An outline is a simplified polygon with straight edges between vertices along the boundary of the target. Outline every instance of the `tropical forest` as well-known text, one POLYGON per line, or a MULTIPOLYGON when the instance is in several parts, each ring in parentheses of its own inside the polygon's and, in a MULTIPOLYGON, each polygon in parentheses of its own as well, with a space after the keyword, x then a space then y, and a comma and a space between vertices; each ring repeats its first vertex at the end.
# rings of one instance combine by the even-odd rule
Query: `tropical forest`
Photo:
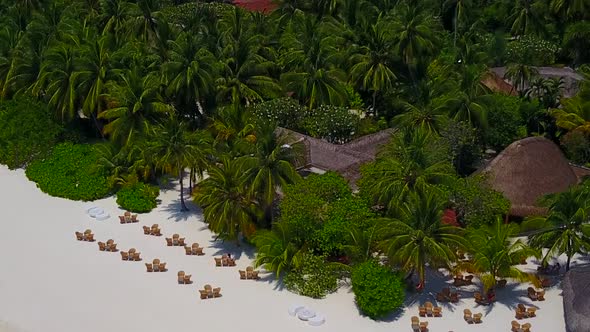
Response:
POLYGON ((344 285, 351 286, 360 313, 379 320, 403 306, 407 295, 422 291, 429 278, 429 270, 468 271, 481 279, 485 293, 506 279, 539 284, 539 279, 516 265, 532 256, 544 265, 563 253, 569 258, 590 251, 590 182, 582 181, 565 191, 543 197, 539 203, 547 214, 522 218, 510 215, 511 201, 490 185, 487 176, 477 171, 511 143, 529 137, 543 137, 555 144, 572 165, 590 165, 590 0, 274 0, 261 10, 252 10, 224 1, 151 0, 0 0, 0 162, 11 169, 26 168, 26 176, 48 195, 87 202, 114 195, 120 208, 145 214, 158 206, 160 190, 172 182, 179 184, 177 211, 189 214, 197 205, 203 220, 220 241, 255 250, 254 266, 263 268, 291 292, 321 299, 344 285), (372 160, 360 166, 354 181, 335 170, 309 172, 309 156, 299 134, 337 147, 385 130, 389 135, 372 160), (544 75, 553 71, 568 75, 544 75))

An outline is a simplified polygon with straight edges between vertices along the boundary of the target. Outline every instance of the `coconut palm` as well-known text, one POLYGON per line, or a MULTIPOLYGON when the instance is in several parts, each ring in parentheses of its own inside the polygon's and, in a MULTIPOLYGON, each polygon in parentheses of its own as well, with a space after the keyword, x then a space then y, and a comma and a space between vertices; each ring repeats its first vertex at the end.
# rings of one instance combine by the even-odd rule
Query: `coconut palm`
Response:
POLYGON ((255 221, 258 214, 258 208, 251 196, 246 185, 246 173, 242 161, 235 159, 231 159, 227 156, 222 156, 216 164, 210 166, 207 170, 208 177, 196 185, 193 192, 194 201, 203 209, 204 218, 210 229, 224 238, 235 240, 239 244, 239 233, 247 237, 253 234, 255 221))
POLYGON ((442 223, 442 212, 446 202, 439 199, 434 191, 427 190, 419 193, 415 192, 411 193, 407 202, 403 203, 400 210, 400 215, 398 219, 390 219, 380 220, 383 224, 381 230, 382 234, 381 247, 388 257, 391 264, 395 264, 406 271, 414 271, 418 274, 421 287, 425 282, 425 274, 427 266, 434 268, 445 268, 450 269, 451 264, 456 260, 456 251, 465 247, 466 243, 460 228, 448 225, 442 223))
POLYGON ((404 108, 405 112, 394 117, 394 123, 401 127, 406 129, 417 128, 433 133, 439 133, 448 119, 446 110, 443 107, 432 102, 423 106, 414 105, 404 102, 403 101, 402 106, 404 108))
POLYGON ((297 267, 300 263, 301 255, 305 252, 304 248, 297 247, 292 240, 293 236, 289 228, 289 224, 280 222, 272 225, 272 230, 260 230, 256 232, 252 238, 252 242, 256 245, 257 249, 256 258, 254 263, 256 267, 262 266, 268 271, 274 272, 277 277, 297 267))
POLYGON ((590 9, 590 3, 586 0, 551 0, 550 7, 552 12, 559 15, 563 20, 569 20, 577 17, 581 15, 587 14, 590 9))
POLYGON ((530 0, 518 0, 513 8, 513 13, 508 17, 508 21, 512 22, 511 27, 511 33, 516 36, 522 36, 528 34, 543 34, 546 32, 543 18, 544 18, 543 14, 545 10, 543 2, 530 0))
POLYGON ((105 134, 108 134, 113 141, 126 145, 131 143, 138 136, 145 135, 148 131, 150 123, 153 123, 166 114, 172 114, 173 108, 164 102, 159 92, 159 80, 154 73, 150 73, 144 74, 140 68, 135 67, 133 70, 128 70, 119 74, 119 82, 112 81, 107 84, 108 91, 110 92, 107 109, 99 114, 99 118, 108 119, 109 123, 105 125, 103 130, 105 134))
POLYGON ((155 161, 155 167, 161 169, 168 173, 177 173, 180 186, 180 199, 181 211, 188 211, 184 198, 184 186, 183 184, 185 168, 191 167, 201 178, 207 166, 207 158, 209 154, 210 141, 206 132, 202 131, 190 131, 186 123, 180 120, 175 115, 171 115, 165 122, 159 124, 153 131, 150 136, 150 140, 148 148, 149 154, 155 161))
POLYGON ((538 74, 538 70, 531 66, 521 63, 511 64, 507 67, 504 77, 510 79, 512 83, 514 88, 521 94, 523 94, 528 83, 532 81, 538 74))
POLYGON ((545 203, 549 205, 549 213, 547 217, 542 217, 532 218, 526 221, 524 227, 532 227, 533 225, 541 229, 528 237, 530 245, 539 249, 548 248, 547 252, 543 257, 543 264, 546 264, 549 259, 563 254, 567 255, 566 270, 567 272, 570 268, 571 259, 576 253, 585 254, 590 250, 590 225, 588 221, 590 217, 590 206, 588 203, 588 192, 576 187, 573 187, 562 193, 550 195, 545 199, 545 203))
POLYGON ((458 31, 460 23, 460 21, 462 25, 467 19, 466 14, 470 12, 470 6, 472 5, 471 0, 448 0, 442 5, 448 7, 454 7, 453 22, 453 45, 456 46, 457 40, 458 31))
POLYGON ((126 0, 100 0, 100 6, 101 10, 100 21, 103 28, 102 33, 104 35, 111 33, 119 37, 126 27, 126 23, 137 9, 134 5, 126 0))
POLYGON ((514 224, 505 224, 499 217, 496 222, 492 225, 476 229, 472 229, 468 234, 469 246, 468 252, 472 255, 469 262, 460 262, 457 269, 465 269, 473 272, 481 279, 486 291, 495 286, 498 278, 512 278, 521 281, 535 281, 536 279, 533 274, 526 273, 514 266, 530 256, 538 256, 538 251, 530 248, 520 239, 514 240, 512 237, 518 233, 518 226, 514 224))

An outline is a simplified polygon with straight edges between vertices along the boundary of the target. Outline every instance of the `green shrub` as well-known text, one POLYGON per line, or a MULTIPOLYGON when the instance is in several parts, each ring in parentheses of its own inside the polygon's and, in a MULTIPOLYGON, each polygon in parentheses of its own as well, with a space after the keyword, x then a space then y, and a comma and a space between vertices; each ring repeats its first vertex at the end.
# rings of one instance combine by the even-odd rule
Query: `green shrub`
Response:
POLYGON ((486 145, 495 149, 501 150, 516 140, 523 138, 523 134, 526 130, 524 127, 525 123, 520 113, 521 103, 520 98, 513 96, 509 96, 498 94, 493 94, 489 104, 488 113, 488 127, 483 132, 483 137, 486 145))
POLYGON ((364 314, 373 319, 381 318, 391 313, 402 305, 405 298, 404 288, 401 277, 393 273, 386 267, 380 265, 376 262, 371 260, 360 264, 354 268, 351 279, 352 283, 352 288, 355 295, 355 300, 360 311, 364 314))
POLYGON ((565 150, 567 157, 572 161, 579 164, 584 164, 590 161, 590 142, 588 138, 582 131, 578 130, 573 130, 561 137, 560 142, 562 146, 565 150))
POLYGON ((67 199, 88 201, 102 198, 108 195, 110 191, 110 186, 108 185, 106 175, 98 170, 96 166, 98 158, 97 154, 93 147, 89 145, 77 145, 69 143, 63 143, 56 146, 47 158, 34 160, 26 169, 26 174, 29 179, 37 183, 37 186, 44 192, 52 196, 62 197, 67 199))
POLYGON ((159 194, 159 187, 149 185, 141 182, 138 182, 124 187, 117 192, 117 204, 122 208, 131 212, 144 213, 149 212, 157 206, 156 200, 159 194))
POLYGON ((535 66, 544 66, 554 64, 559 47, 558 45, 551 42, 532 35, 526 35, 507 44, 507 49, 506 58, 515 63, 522 63, 535 66))
POLYGON ((284 278, 285 285, 288 290, 301 295, 316 298, 323 298, 329 293, 336 291, 338 284, 335 271, 326 263, 324 257, 320 256, 316 256, 310 253, 305 253, 301 255, 301 260, 298 268, 291 271, 284 278))
POLYGON ((318 108, 310 112, 310 116, 306 117, 303 121, 302 125, 303 131, 313 137, 325 139, 329 142, 342 144, 351 140, 358 131, 360 122, 359 116, 349 111, 348 108, 329 105, 323 105, 318 108))
POLYGON ((46 156, 56 143, 56 138, 61 130, 60 126, 53 121, 48 110, 46 105, 40 103, 27 98, 22 98, 0 103, 0 163, 5 164, 11 169, 23 167, 36 158, 40 158, 46 156))
POLYGON ((307 110, 292 98, 285 97, 283 98, 279 98, 264 102, 255 105, 250 109, 254 118, 253 122, 260 125, 264 125, 270 123, 275 124, 278 126, 298 131, 302 120, 305 117, 307 110))

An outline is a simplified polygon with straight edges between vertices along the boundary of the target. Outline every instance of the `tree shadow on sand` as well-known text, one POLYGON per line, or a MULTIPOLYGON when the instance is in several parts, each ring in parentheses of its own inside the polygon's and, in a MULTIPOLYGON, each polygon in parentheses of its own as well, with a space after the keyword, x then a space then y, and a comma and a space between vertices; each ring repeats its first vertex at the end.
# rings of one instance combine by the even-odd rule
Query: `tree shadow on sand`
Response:
POLYGON ((241 259, 245 259, 250 261, 249 265, 253 264, 252 260, 254 259, 255 255, 255 248, 250 244, 241 242, 239 246, 233 241, 229 241, 217 238, 214 235, 210 241, 209 248, 213 250, 213 256, 221 256, 225 254, 231 254, 233 258, 237 260, 241 259))
POLYGON ((175 221, 175 222, 186 221, 191 218, 198 218, 202 220, 202 209, 190 200, 185 200, 185 204, 189 210, 187 211, 182 211, 181 209, 180 198, 174 200, 166 205, 161 207, 160 210, 164 212, 168 215, 167 219, 175 221))

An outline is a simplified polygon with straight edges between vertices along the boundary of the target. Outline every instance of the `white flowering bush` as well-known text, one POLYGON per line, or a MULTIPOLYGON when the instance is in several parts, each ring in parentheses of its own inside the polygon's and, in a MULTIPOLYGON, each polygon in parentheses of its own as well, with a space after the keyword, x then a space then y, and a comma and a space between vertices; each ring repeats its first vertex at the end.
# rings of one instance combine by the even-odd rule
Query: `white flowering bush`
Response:
POLYGON ((531 35, 526 35, 509 43, 506 51, 507 59, 513 59, 514 62, 523 63, 537 66, 550 65, 555 63, 557 53, 559 52, 559 48, 557 44, 551 42, 531 35))
POLYGON ((297 131, 301 131, 301 127, 300 125, 307 112, 306 108, 302 106, 295 100, 291 98, 286 97, 284 98, 279 98, 257 104, 252 107, 251 112, 254 118, 253 121, 258 124, 267 124, 272 123, 282 127, 297 131))
POLYGON ((302 126, 304 131, 311 136, 324 139, 332 143, 342 144, 351 140, 358 131, 360 120, 359 116, 349 111, 348 108, 329 105, 321 105, 320 107, 310 112, 310 114, 304 118, 302 126))

